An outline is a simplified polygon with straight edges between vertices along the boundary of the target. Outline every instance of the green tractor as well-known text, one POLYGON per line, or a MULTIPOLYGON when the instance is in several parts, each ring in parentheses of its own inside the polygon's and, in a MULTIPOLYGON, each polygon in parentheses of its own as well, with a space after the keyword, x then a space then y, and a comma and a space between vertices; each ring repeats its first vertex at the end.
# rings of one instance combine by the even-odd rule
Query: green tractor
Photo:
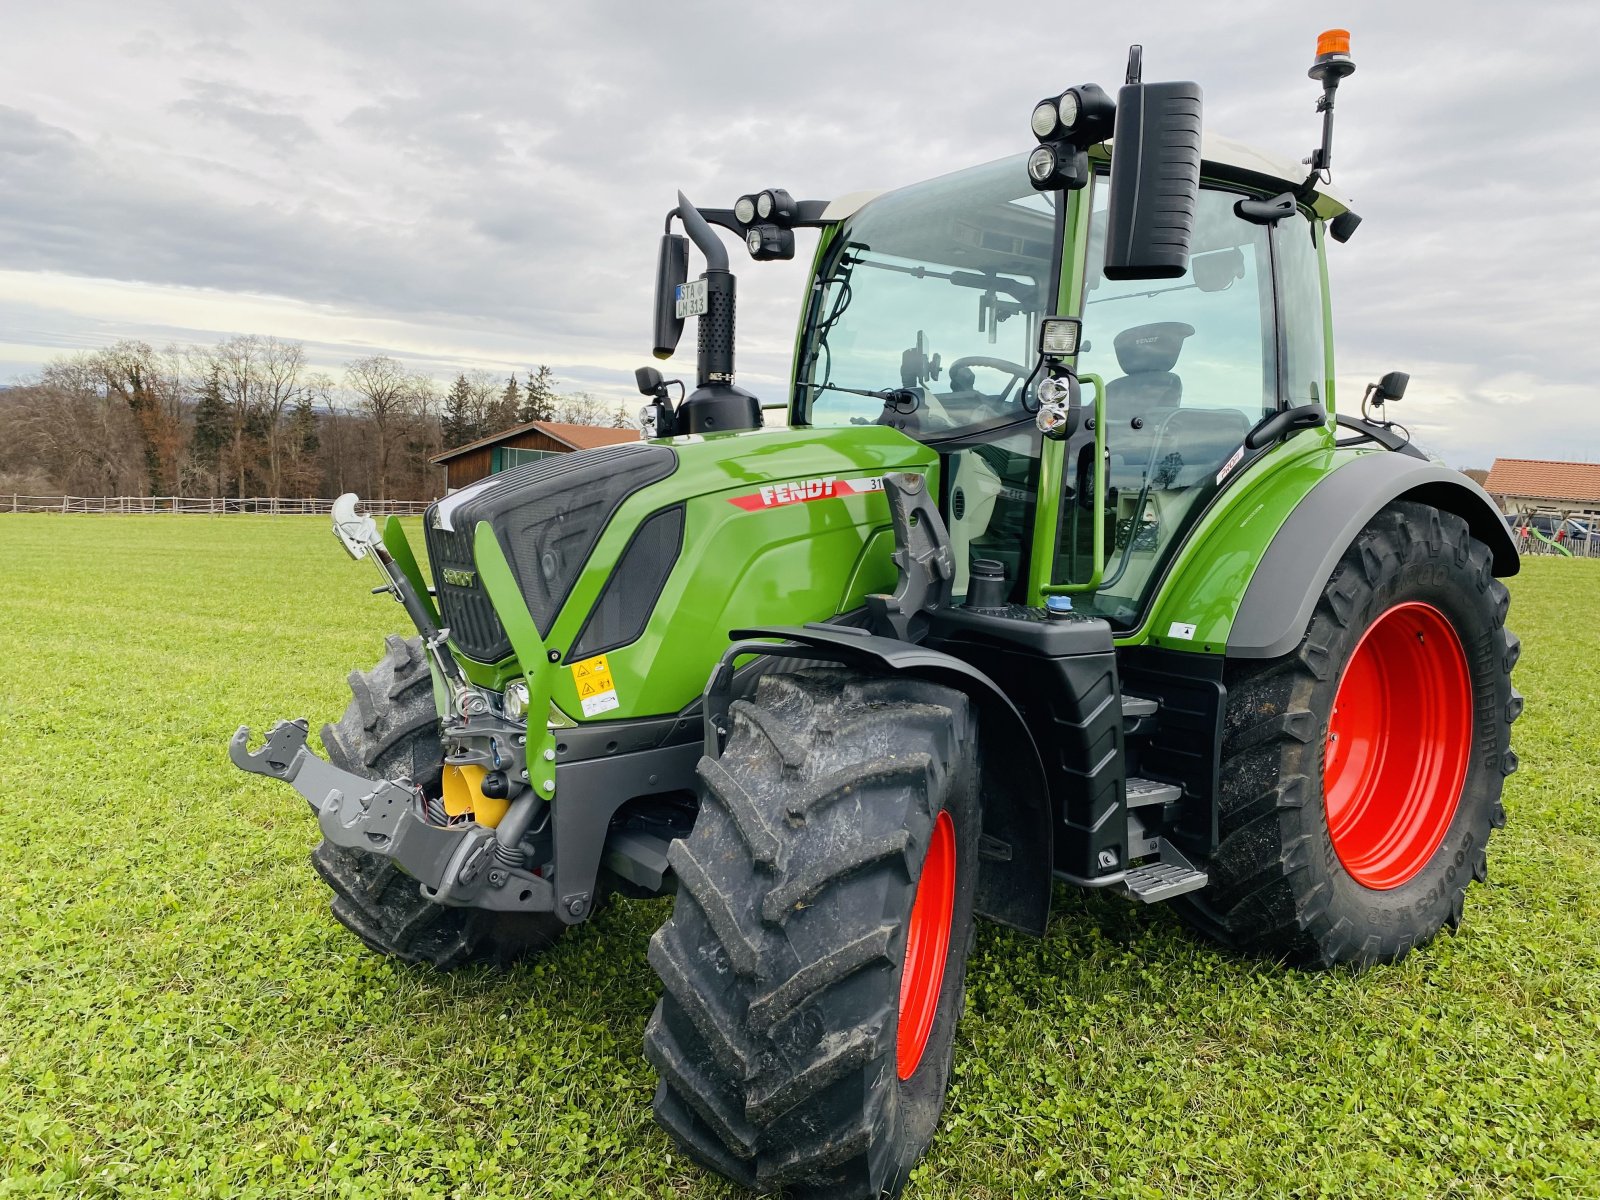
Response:
POLYGON ((343 497, 334 529, 352 556, 372 558, 415 626, 371 672, 352 674, 353 704, 311 753, 306 721, 278 722, 255 752, 242 728, 230 748, 239 767, 289 782, 310 802, 324 838, 312 856, 338 919, 375 951, 439 968, 536 954, 612 897, 676 896, 648 951, 663 992, 645 1035, 659 1121, 693 1158, 743 1186, 832 1199, 896 1193, 932 1138, 946 1093, 976 915, 1042 934, 1057 882, 1173 907, 1194 929, 1236 951, 1313 967, 1394 962, 1460 919, 1468 882, 1484 878, 1519 708, 1505 577, 1519 565, 1506 523, 1481 487, 1414 448, 1382 410, 1405 390, 1400 372, 1369 388, 1360 419, 1335 411, 1325 252, 1360 221, 1327 185, 1334 91, 1353 65, 1337 31, 1318 44, 1323 136, 1306 175, 1289 163, 1201 133, 1201 90, 1191 82, 1142 83, 1137 47, 1116 97, 1092 84, 1066 89, 1032 111, 1033 151, 880 195, 811 203, 771 189, 707 210, 679 196, 661 246, 655 354, 669 357, 688 316, 698 320, 698 375, 692 391, 642 369, 647 440, 550 459, 492 476, 434 503, 423 520, 432 587, 394 519, 381 530, 343 497), (787 428, 765 429, 759 400, 734 384, 734 279, 716 226, 738 235, 756 260, 793 256, 795 228, 821 230, 798 333, 787 428), (688 279, 691 241, 707 269, 688 279))

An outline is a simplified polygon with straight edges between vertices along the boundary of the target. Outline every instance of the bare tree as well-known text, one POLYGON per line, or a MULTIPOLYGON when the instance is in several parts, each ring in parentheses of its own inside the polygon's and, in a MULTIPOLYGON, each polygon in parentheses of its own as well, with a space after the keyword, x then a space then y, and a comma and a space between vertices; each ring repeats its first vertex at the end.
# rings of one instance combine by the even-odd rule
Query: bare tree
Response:
POLYGON ((46 367, 41 380, 43 385, 74 397, 75 406, 81 408, 92 393, 111 405, 125 408, 132 419, 132 433, 142 452, 145 474, 144 483, 133 490, 155 494, 170 493, 176 486, 184 437, 181 357, 174 347, 160 353, 145 342, 125 340, 100 350, 55 361, 46 367))
POLYGON ((480 369, 467 373, 467 377, 470 410, 477 427, 482 431, 481 436, 499 432, 504 427, 497 423, 501 417, 502 385, 492 372, 480 369))
POLYGON ((392 449, 400 437, 409 433, 413 421, 430 414, 434 398, 433 382, 427 376, 410 373, 397 359, 384 355, 376 355, 347 363, 345 381, 357 408, 371 419, 376 450, 378 499, 387 499, 390 495, 392 449))
POLYGON ((599 426, 611 425, 614 414, 604 403, 589 393, 577 392, 560 397, 555 418, 564 423, 599 426))
POLYGON ((13 491, 61 491, 76 495, 140 493, 148 482, 138 431, 124 402, 104 392, 98 369, 86 360, 90 356, 76 356, 74 361, 59 361, 46 370, 47 380, 14 388, 0 394, 0 475, 13 491))
MULTIPOLYGON (((282 493, 285 440, 290 436, 285 427, 285 416, 290 409, 298 405, 302 398, 304 359, 303 345, 298 342, 281 341, 273 336, 259 339, 259 353, 256 365, 259 411, 268 451, 268 493, 275 497, 282 493)), ((304 437, 303 429, 292 436, 304 437)))

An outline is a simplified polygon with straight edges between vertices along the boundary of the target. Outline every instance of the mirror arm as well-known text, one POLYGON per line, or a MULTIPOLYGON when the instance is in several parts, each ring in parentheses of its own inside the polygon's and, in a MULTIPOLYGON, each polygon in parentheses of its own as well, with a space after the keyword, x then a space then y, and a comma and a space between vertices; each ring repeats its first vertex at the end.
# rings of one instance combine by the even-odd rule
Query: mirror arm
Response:
POLYGON ((1247 449, 1255 450, 1274 442, 1291 437, 1303 430, 1325 425, 1328 417, 1326 409, 1320 403, 1299 406, 1269 414, 1247 434, 1244 444, 1247 449))

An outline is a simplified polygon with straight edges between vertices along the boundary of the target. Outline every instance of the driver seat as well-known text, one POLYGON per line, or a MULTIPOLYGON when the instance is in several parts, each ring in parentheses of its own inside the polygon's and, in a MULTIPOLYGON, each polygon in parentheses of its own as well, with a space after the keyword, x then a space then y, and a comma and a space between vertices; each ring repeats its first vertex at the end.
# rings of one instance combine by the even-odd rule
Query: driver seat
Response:
POLYGON ((1149 464, 1149 456, 1165 419, 1179 408, 1182 397, 1182 380, 1173 370, 1186 339, 1195 333, 1193 326, 1180 322, 1159 322, 1128 328, 1114 337, 1114 350, 1124 375, 1108 382, 1105 387, 1112 486, 1139 488, 1149 464))
POLYGON ((1106 384, 1107 415, 1117 423, 1119 435, 1124 424, 1139 418, 1148 424, 1150 417, 1164 415, 1156 410, 1177 408, 1182 401, 1182 380, 1173 370, 1186 339, 1196 332, 1190 324, 1179 322, 1160 322, 1129 328, 1116 335, 1113 345, 1118 362, 1125 375, 1106 384))

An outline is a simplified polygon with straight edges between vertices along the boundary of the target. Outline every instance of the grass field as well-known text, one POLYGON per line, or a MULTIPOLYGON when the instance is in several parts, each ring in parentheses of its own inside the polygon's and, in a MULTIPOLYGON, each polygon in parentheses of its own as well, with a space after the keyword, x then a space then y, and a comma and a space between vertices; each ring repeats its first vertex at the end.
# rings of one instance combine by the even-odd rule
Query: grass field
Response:
MULTIPOLYGON (((224 749, 236 725, 307 714, 316 728, 345 706, 344 673, 374 661, 404 614, 366 592, 375 577, 341 554, 321 519, 0 516, 0 628, 7 665, 0 712, 0 1196, 732 1196, 681 1156, 648 1118, 653 1079, 639 1048, 656 992, 644 949, 666 903, 619 903, 533 966, 442 977, 374 958, 334 923, 306 857, 317 836, 304 803, 287 787, 233 770, 224 749)), ((907 1193, 916 1197, 1600 1197, 1600 562, 1536 560, 1512 584, 1527 711, 1514 733, 1523 768, 1507 790, 1510 824, 1490 844, 1491 885, 1470 892, 1465 926, 1395 968, 1307 975, 1227 957, 1186 933, 1166 911, 1061 890, 1047 940, 981 928, 946 1121, 907 1193)))

